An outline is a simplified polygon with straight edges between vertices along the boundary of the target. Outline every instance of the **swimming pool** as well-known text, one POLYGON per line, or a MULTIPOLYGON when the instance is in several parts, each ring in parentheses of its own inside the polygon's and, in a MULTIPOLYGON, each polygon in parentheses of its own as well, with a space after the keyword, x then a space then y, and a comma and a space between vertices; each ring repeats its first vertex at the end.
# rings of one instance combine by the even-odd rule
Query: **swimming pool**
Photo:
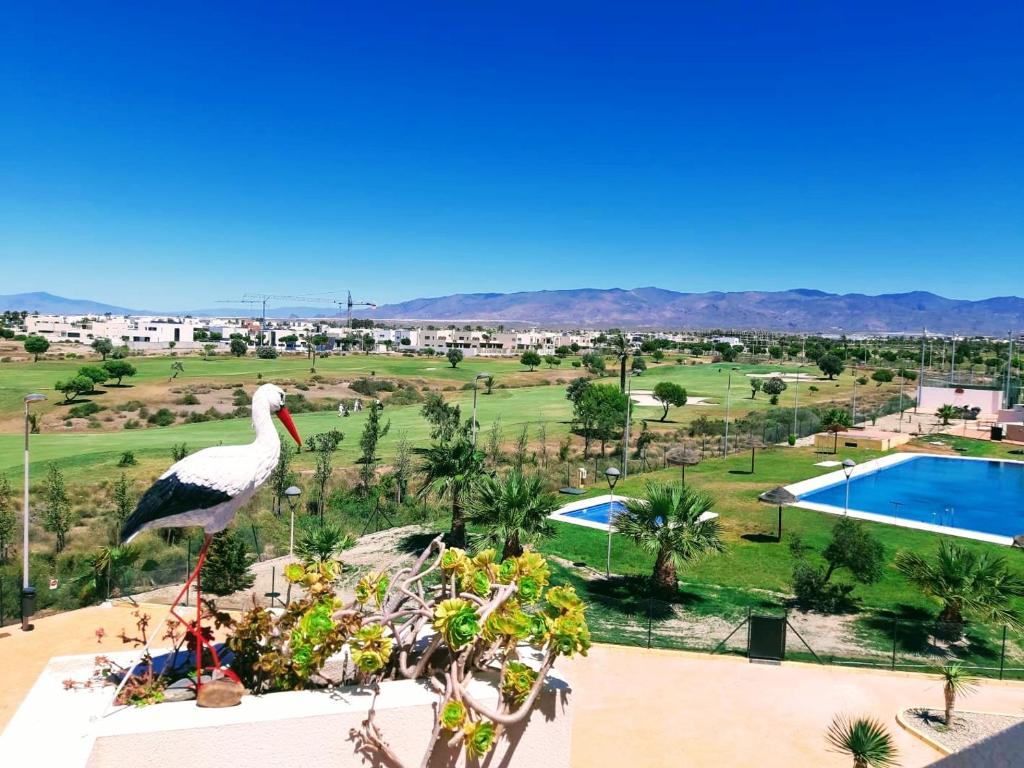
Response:
MULTIPOLYGON (((849 483, 849 511, 852 516, 1012 545, 1013 537, 1024 533, 1024 466, 1023 462, 908 454, 897 454, 856 466, 849 483)), ((845 508, 846 480, 844 473, 840 471, 789 486, 788 490, 799 498, 798 506, 842 514, 845 508)))
MULTIPOLYGON (((560 508, 548 517, 552 520, 571 523, 606 531, 610 528, 610 518, 626 509, 625 502, 635 501, 629 497, 605 497, 585 499, 567 504, 560 508)), ((701 520, 714 518, 718 516, 716 512, 708 511, 701 516, 701 520)), ((662 518, 657 518, 659 524, 662 518)))

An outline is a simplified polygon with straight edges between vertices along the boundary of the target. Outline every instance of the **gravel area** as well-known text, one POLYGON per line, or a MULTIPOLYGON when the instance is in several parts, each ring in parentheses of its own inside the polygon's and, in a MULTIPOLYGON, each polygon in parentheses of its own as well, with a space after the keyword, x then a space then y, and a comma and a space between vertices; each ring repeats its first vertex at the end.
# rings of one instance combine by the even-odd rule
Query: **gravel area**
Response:
POLYGON ((904 720, 916 730, 924 734, 953 752, 958 751, 1024 721, 1024 717, 978 712, 958 712, 954 714, 952 726, 947 727, 944 720, 944 711, 933 709, 908 709, 903 712, 904 720))

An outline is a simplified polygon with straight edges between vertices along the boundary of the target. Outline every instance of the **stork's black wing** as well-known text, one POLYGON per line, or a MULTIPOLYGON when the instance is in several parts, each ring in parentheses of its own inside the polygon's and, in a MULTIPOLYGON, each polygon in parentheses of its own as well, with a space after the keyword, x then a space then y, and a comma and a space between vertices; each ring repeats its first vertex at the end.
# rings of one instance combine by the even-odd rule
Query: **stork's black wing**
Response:
POLYGON ((192 511, 210 509, 231 499, 233 495, 220 489, 183 481, 174 473, 160 479, 143 495, 134 511, 124 523, 121 534, 122 541, 126 540, 148 524, 166 518, 192 511))

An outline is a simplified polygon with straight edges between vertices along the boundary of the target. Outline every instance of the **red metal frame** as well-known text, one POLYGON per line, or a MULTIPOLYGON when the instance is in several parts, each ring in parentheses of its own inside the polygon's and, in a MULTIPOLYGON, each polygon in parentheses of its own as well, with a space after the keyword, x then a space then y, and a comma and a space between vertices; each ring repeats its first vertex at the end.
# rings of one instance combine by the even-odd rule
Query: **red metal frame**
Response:
POLYGON ((208 649, 212 656, 214 664, 212 668, 212 672, 219 672, 235 682, 241 683, 238 677, 231 669, 222 667, 218 654, 213 642, 203 637, 201 624, 202 614, 201 583, 200 574, 212 538, 212 534, 206 534, 203 545, 198 555, 197 564, 181 591, 171 605, 170 614, 176 618, 195 639, 196 667, 196 678, 195 685, 197 696, 200 688, 203 668, 202 661, 202 652, 204 647, 208 649), (194 581, 196 585, 196 618, 194 622, 190 622, 183 618, 176 610, 180 602, 187 594, 189 589, 194 581))

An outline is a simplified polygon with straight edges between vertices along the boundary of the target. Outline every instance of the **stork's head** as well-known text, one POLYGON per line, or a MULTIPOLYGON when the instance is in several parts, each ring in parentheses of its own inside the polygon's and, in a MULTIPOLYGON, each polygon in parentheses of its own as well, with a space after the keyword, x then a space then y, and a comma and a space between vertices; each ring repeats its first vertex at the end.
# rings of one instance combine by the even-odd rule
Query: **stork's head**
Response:
POLYGON ((258 388, 253 396, 252 405, 254 410, 261 407, 276 415, 291 435, 297 444, 301 446, 302 442, 289 412, 285 405, 285 391, 274 384, 265 384, 258 388))

